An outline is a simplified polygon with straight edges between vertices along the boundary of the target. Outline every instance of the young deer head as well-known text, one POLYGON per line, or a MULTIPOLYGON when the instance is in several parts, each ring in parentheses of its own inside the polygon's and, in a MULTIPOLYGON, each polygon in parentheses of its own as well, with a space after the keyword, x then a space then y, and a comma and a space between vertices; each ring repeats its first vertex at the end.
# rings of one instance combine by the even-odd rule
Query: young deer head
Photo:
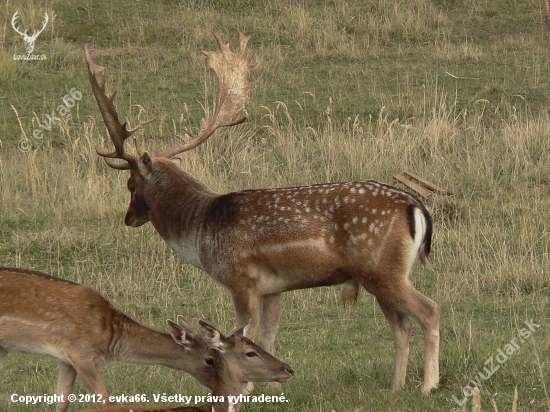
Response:
MULTIPOLYGON (((247 382, 283 382, 289 379, 294 373, 290 367, 265 351, 249 339, 243 335, 247 327, 241 327, 235 330, 230 336, 226 337, 214 327, 201 320, 199 322, 202 334, 211 348, 212 358, 212 365, 214 369, 214 382, 212 397, 215 401, 203 406, 186 407, 138 406, 119 406, 104 408, 97 412, 130 412, 150 410, 167 412, 171 411, 188 412, 212 411, 217 412, 240 411, 239 395, 243 393, 247 382)), ((83 412, 93 412, 88 410, 83 412)))
POLYGON ((239 123, 244 119, 232 120, 245 105, 252 85, 247 79, 252 64, 245 57, 248 38, 241 35, 241 53, 234 53, 216 37, 221 49, 206 54, 217 79, 218 91, 216 110, 204 130, 188 143, 153 157, 145 152, 136 157, 124 150, 124 141, 147 121, 130 130, 120 123, 111 97, 106 96, 105 82, 100 86, 95 76, 104 69, 93 63, 90 52, 86 50, 91 85, 115 149, 112 153, 97 150, 112 168, 130 170, 128 185, 132 200, 124 222, 130 226, 139 226, 150 221, 161 236, 184 260, 206 271, 210 276, 230 290, 240 326, 252 320, 246 336, 253 337, 259 322, 262 345, 273 354, 281 310, 281 293, 289 290, 345 283, 343 298, 355 299, 360 284, 375 296, 393 331, 396 351, 391 389, 397 389, 405 385, 412 317, 422 326, 425 344, 425 358, 423 391, 428 391, 438 385, 439 306, 415 290, 408 279, 417 257, 425 262, 431 246, 432 219, 424 204, 410 193, 376 181, 362 181, 314 185, 303 187, 250 190, 219 195, 172 162, 170 157, 198 146, 218 128, 239 123), (123 163, 114 163, 113 158, 119 158, 123 163))
POLYGON ((213 389, 215 384, 214 361, 210 340, 196 333, 183 317, 178 316, 177 323, 168 321, 172 334, 164 333, 141 324, 118 309, 94 289, 38 272, 20 269, 0 268, 0 365, 10 350, 55 357, 59 362, 57 393, 63 395, 63 402, 57 403, 56 412, 66 411, 69 405, 68 395, 72 393, 75 377, 79 376, 89 393, 100 395, 108 406, 108 393, 96 370, 111 360, 133 363, 162 365, 189 373, 202 384, 213 389))

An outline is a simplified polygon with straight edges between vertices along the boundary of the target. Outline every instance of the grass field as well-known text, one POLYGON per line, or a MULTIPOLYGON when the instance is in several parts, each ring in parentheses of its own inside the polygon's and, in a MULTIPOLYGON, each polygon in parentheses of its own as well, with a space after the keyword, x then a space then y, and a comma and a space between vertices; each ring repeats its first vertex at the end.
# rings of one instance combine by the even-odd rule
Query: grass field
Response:
MULTIPOLYGON (((180 2, 115 0, 105 3, 82 0, 4 1, 0 8, 0 265, 35 269, 94 286, 126 312, 151 325, 164 329, 165 320, 181 314, 195 321, 200 317, 228 332, 236 325, 229 294, 202 272, 181 261, 149 224, 137 229, 123 226, 129 195, 125 184, 128 174, 108 168, 94 151, 105 142, 106 133, 88 82, 82 47, 88 43, 98 50, 96 61, 108 68, 110 90, 118 89, 117 108, 130 125, 157 115, 157 121, 138 134, 142 147, 153 153, 175 145, 174 135, 198 129, 213 101, 214 83, 201 50, 214 50, 213 29, 236 46, 239 31, 253 36, 249 47, 255 54, 252 79, 259 79, 247 108, 248 122, 218 134, 200 148, 184 155, 182 167, 218 191, 297 185, 368 178, 392 183, 392 175, 408 169, 453 192, 455 196, 428 202, 436 223, 430 269, 417 265, 411 277, 416 288, 441 306, 441 387, 429 396, 422 395, 422 342, 420 328, 415 324, 406 389, 396 393, 388 392, 393 361, 393 341, 390 329, 373 297, 362 291, 356 306, 339 305, 340 286, 286 293, 277 354, 297 372, 283 388, 288 404, 246 404, 246 411, 470 411, 472 398, 459 405, 476 380, 481 381, 482 410, 510 411, 516 386, 519 411, 550 411, 550 46, 550 37, 544 30, 544 0, 289 1, 213 0, 180 2), (22 28, 38 28, 46 11, 51 20, 36 42, 34 53, 48 58, 41 61, 14 61, 14 55, 25 53, 25 44, 9 23, 17 10, 22 28), (83 95, 49 130, 42 128, 72 90, 83 95), (504 359, 500 353, 514 338, 520 347, 504 359), (491 357, 499 368, 485 380, 489 364, 491 357)), ((9 402, 9 394, 53 394, 58 368, 52 359, 10 353, 0 374, 0 411, 53 411, 53 405, 26 406, 9 402)), ((181 373, 159 367, 111 364, 101 372, 110 394, 165 394, 207 395, 208 391, 181 373)), ((256 394, 267 391, 265 385, 256 385, 256 394)), ((79 381, 75 392, 86 393, 79 381)))

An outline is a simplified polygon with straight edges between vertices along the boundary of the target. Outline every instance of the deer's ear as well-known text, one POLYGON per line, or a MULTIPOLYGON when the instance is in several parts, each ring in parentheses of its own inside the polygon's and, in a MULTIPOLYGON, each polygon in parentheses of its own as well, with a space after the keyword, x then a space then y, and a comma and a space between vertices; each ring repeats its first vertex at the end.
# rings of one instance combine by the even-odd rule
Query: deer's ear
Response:
MULTIPOLYGON (((195 339, 191 335, 191 333, 187 332, 179 325, 170 320, 166 320, 171 330, 170 331, 171 335, 175 342, 187 349, 193 347, 196 343, 195 339)), ((178 321, 179 324, 179 318, 178 321)))
POLYGON ((144 152, 140 157, 138 162, 138 166, 140 171, 142 175, 147 176, 151 174, 153 172, 154 168, 154 163, 152 158, 148 152, 144 152))
POLYGON ((246 325, 239 327, 232 331, 231 335, 234 335, 242 337, 244 336, 248 337, 253 340, 253 337, 249 337, 248 334, 250 326, 251 321, 249 321, 246 325))
POLYGON ((194 334, 195 332, 190 324, 183 316, 179 315, 177 317, 177 322, 178 326, 184 330, 186 332, 190 334, 194 334))
POLYGON ((227 346, 226 341, 226 337, 219 331, 214 327, 210 325, 206 322, 202 320, 199 320, 200 327, 202 336, 206 339, 209 345, 213 348, 223 351, 227 346))
POLYGON ((179 167, 181 168, 182 166, 182 162, 181 158, 177 157, 172 157, 174 158, 169 159, 173 162, 179 167))

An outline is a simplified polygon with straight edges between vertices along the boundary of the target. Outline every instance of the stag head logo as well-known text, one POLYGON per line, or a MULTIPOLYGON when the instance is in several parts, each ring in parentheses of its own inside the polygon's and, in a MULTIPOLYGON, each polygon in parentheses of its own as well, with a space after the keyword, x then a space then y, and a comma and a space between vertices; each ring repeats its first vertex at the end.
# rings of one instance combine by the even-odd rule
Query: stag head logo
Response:
POLYGON ((17 21, 20 17, 20 12, 16 11, 13 16, 11 21, 13 29, 20 35, 21 35, 26 44, 26 50, 28 55, 32 54, 35 44, 36 39, 45 28, 49 20, 47 13, 44 14, 43 24, 41 29, 35 30, 33 34, 29 36, 26 31, 22 32, 17 25, 17 21))

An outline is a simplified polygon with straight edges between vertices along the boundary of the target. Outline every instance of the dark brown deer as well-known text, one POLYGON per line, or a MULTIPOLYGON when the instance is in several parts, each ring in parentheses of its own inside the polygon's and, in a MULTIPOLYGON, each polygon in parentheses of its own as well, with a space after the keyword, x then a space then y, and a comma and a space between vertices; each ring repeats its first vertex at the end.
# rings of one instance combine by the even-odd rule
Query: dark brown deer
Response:
POLYGON ((244 334, 246 327, 240 327, 227 337, 222 334, 217 329, 203 321, 199 321, 202 334, 210 346, 212 355, 214 372, 214 382, 213 391, 211 396, 214 400, 205 405, 199 406, 165 407, 161 406, 117 406, 94 410, 80 411, 84 412, 132 412, 152 410, 166 412, 176 411, 181 412, 199 412, 203 411, 214 412, 239 412, 241 404, 239 395, 243 393, 247 382, 283 382, 292 377, 293 373, 289 366, 274 357, 248 339, 244 334))
POLYGON ((210 344, 203 336, 195 333, 184 317, 178 316, 177 323, 168 321, 171 333, 164 333, 140 323, 118 309, 95 289, 35 271, 1 267, 0 272, 0 367, 9 350, 54 357, 59 361, 57 395, 63 395, 63 400, 56 405, 56 412, 65 412, 69 406, 68 395, 72 393, 75 379, 78 374, 90 394, 100 395, 100 405, 109 405, 108 391, 98 375, 98 368, 111 361, 165 366, 191 374, 202 384, 212 389, 216 383, 213 365, 213 356, 210 344))
POLYGON ((247 80, 252 64, 246 57, 247 37, 241 35, 240 51, 235 53, 215 35, 220 49, 206 54, 217 81, 218 89, 215 111, 204 130, 189 142, 153 157, 146 152, 135 155, 125 150, 124 141, 149 120, 130 130, 120 123, 111 97, 106 94, 105 81, 100 85, 95 77, 105 69, 94 64, 90 52, 86 50, 91 86, 115 149, 113 153, 97 150, 112 168, 131 171, 128 183, 131 199, 125 221, 128 226, 138 227, 150 221, 161 236, 184 260, 202 269, 231 291, 239 326, 251 321, 248 337, 253 337, 259 321, 261 342, 268 352, 273 353, 281 311, 281 293, 290 290, 345 283, 344 297, 355 298, 360 284, 375 296, 393 331, 396 353, 391 389, 396 390, 405 385, 412 317, 420 324, 424 335, 424 381, 421 390, 428 391, 437 386, 439 379, 438 364, 440 311, 438 305, 414 289, 409 280, 409 274, 417 258, 425 262, 431 246, 432 219, 424 204, 415 196, 398 188, 371 180, 297 187, 251 190, 222 194, 216 193, 176 165, 170 158, 198 146, 220 127, 241 123, 244 119, 232 120, 244 108, 252 84, 247 80))

